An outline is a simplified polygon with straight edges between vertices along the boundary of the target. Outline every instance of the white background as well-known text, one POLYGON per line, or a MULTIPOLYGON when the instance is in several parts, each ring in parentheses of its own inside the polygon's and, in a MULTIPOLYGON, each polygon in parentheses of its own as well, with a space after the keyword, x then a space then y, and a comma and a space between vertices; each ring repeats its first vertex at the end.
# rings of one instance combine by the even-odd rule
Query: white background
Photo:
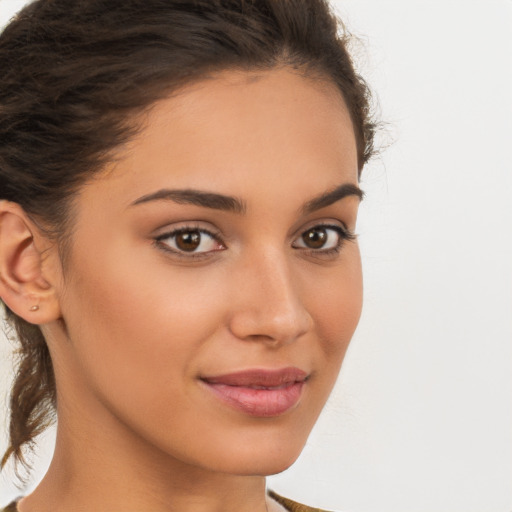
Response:
MULTIPOLYGON (((362 188, 367 191, 358 228, 363 254, 365 274, 365 306, 360 324, 346 358, 339 383, 301 458, 287 473, 269 479, 269 485, 282 494, 313 505, 341 511, 364 512, 512 512, 512 170, 510 150, 512 143, 512 0, 340 0, 334 4, 353 33, 362 37, 356 49, 360 68, 378 94, 382 117, 388 124, 382 141, 394 143, 363 172, 362 188)), ((10 371, 6 342, 1 342, 0 389, 5 396, 10 371)), ((0 505, 17 494, 11 473, 0 477, 0 505)), ((36 475, 41 476, 51 453, 51 432, 42 443, 36 475)), ((23 2, 0 0, 1 23, 23 2)), ((4 422, 5 398, 0 395, 1 418, 4 422)), ((6 444, 5 436, 0 438, 0 449, 6 444)))

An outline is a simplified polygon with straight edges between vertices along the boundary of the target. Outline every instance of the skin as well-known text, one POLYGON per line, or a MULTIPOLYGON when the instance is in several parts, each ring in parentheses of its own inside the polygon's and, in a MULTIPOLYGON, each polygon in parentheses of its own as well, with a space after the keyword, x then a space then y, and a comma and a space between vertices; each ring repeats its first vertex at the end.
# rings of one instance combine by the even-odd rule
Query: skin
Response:
POLYGON ((340 251, 306 247, 302 234, 323 223, 354 231, 360 198, 355 193, 311 213, 301 211, 307 202, 344 184, 358 185, 357 150, 350 117, 336 87, 283 68, 257 73, 226 71, 183 90, 150 109, 142 132, 120 151, 118 160, 81 188, 74 201, 75 217, 71 247, 64 269, 57 250, 16 204, 1 202, 0 255, 1 293, 8 306, 29 321, 41 325, 50 349, 57 381, 59 418, 56 451, 48 473, 37 489, 20 503, 19 511, 134 511, 257 512, 282 510, 265 494, 265 476, 285 470, 296 460, 333 386, 360 315, 362 296, 360 256, 356 240, 342 240, 334 229, 327 229, 328 247, 341 242, 340 251), (309 374, 298 404, 275 418, 252 417, 223 403, 206 388, 200 378, 254 368, 274 368, 298 367, 309 374), (162 189, 192 189, 234 196, 244 202, 244 214, 162 199, 133 203, 162 189), (218 241, 202 233, 200 257, 177 253, 176 238, 154 240, 175 229, 185 227, 213 231, 218 241), (34 302, 40 310, 29 311, 34 302))

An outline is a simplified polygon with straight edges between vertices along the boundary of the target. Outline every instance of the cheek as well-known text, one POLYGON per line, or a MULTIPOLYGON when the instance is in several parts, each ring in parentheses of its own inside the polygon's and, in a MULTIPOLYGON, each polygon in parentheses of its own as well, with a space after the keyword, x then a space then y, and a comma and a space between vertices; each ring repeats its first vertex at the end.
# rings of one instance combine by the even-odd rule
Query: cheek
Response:
POLYGON ((327 269, 324 275, 317 279, 308 281, 309 292, 304 295, 308 298, 308 307, 315 321, 318 338, 323 341, 322 348, 328 361, 339 366, 359 321, 362 308, 362 276, 360 256, 357 244, 353 243, 344 251, 339 267, 335 269, 327 269))
POLYGON ((118 402, 126 399, 143 402, 156 393, 171 389, 194 371, 194 361, 204 341, 210 338, 219 325, 220 306, 210 298, 215 296, 215 276, 194 278, 186 269, 177 270, 157 259, 156 265, 154 255, 149 262, 144 250, 137 256, 126 256, 134 252, 105 249, 101 254, 77 256, 74 266, 80 269, 80 275, 71 280, 66 298, 64 315, 78 363, 92 388, 99 394, 118 402))

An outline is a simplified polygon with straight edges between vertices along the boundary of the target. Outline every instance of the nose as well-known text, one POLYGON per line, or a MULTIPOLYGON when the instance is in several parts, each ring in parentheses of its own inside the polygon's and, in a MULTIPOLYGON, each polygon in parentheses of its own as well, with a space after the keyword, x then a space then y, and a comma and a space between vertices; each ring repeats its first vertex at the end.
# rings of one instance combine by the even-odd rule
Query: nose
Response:
POLYGON ((231 307, 229 326, 230 330, 237 338, 245 340, 261 341, 274 346, 279 346, 290 343, 307 333, 312 328, 313 320, 302 301, 285 256, 271 253, 254 257, 239 268, 232 276, 234 286, 233 301, 231 307))

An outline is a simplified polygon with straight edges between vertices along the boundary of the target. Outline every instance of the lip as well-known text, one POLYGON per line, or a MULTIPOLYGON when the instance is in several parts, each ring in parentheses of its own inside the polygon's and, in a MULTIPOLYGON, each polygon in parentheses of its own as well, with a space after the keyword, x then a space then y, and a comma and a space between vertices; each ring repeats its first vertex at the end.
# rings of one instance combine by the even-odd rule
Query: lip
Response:
POLYGON ((228 405, 248 415, 262 417, 272 417, 281 415, 296 406, 301 398, 304 385, 308 377, 308 373, 294 367, 279 369, 252 369, 221 375, 201 378, 201 380, 214 395, 228 405))

